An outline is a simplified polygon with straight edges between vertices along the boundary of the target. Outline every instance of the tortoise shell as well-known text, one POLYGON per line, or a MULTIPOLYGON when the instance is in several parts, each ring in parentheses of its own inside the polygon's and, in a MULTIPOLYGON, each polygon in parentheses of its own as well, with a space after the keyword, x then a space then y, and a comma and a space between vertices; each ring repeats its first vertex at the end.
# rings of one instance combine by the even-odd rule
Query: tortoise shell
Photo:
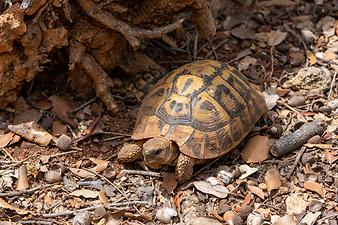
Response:
POLYGON ((132 139, 137 140, 147 139, 159 136, 163 136, 177 144, 181 152, 191 157, 199 159, 208 159, 217 157, 226 153, 238 145, 241 140, 247 135, 259 119, 267 110, 263 97, 255 90, 251 87, 245 77, 234 68, 213 60, 203 60, 187 64, 169 73, 161 80, 154 87, 145 97, 140 107, 135 128, 132 135, 132 139))

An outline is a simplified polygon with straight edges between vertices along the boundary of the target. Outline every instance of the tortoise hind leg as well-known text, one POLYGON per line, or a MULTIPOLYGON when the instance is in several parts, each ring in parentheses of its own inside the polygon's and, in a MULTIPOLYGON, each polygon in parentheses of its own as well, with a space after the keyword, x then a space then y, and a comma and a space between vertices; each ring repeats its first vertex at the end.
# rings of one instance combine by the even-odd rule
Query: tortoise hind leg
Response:
POLYGON ((193 174, 193 167, 195 163, 195 160, 192 158, 181 153, 180 154, 178 157, 176 167, 176 178, 178 182, 179 183, 183 183, 191 178, 193 174))
POLYGON ((118 160, 122 162, 132 162, 142 157, 142 148, 140 143, 127 143, 129 144, 124 144, 118 153, 118 160))

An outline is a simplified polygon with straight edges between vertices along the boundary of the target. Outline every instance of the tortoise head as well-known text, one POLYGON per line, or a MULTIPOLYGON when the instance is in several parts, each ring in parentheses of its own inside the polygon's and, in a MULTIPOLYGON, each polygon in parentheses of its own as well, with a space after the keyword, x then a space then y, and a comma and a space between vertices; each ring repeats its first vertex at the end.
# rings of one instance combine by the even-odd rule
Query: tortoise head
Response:
POLYGON ((154 169, 159 168, 163 165, 172 165, 175 161, 177 158, 179 154, 179 150, 177 145, 171 141, 163 137, 155 137, 150 139, 143 144, 143 150, 142 155, 143 153, 144 160, 149 167, 154 168, 154 169))

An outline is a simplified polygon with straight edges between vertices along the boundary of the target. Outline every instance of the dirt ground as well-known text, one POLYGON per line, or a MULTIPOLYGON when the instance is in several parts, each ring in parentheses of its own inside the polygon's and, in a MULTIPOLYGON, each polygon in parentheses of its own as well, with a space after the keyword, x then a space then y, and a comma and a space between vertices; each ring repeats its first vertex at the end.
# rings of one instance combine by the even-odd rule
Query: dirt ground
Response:
MULTIPOLYGON (((274 224, 279 225, 290 224, 338 224, 338 87, 337 83, 338 61, 338 2, 326 0, 306 1, 274 1, 234 1, 216 0, 210 6, 214 16, 217 30, 216 34, 208 39, 202 38, 195 23, 187 18, 180 28, 168 33, 166 37, 142 41, 142 45, 135 54, 146 55, 147 73, 143 71, 137 76, 130 75, 135 69, 129 64, 114 66, 100 62, 111 80, 117 78, 123 85, 112 89, 111 95, 117 105, 109 109, 101 94, 92 88, 96 83, 86 82, 85 91, 80 90, 78 80, 86 80, 79 68, 69 72, 70 58, 65 47, 51 51, 49 61, 33 80, 26 81, 21 84, 15 100, 0 109, 0 224, 198 224, 274 224), (139 106, 143 97, 143 91, 133 89, 142 81, 154 83, 168 71, 190 62, 202 59, 214 59, 228 63, 238 69, 263 93, 269 109, 267 120, 259 122, 259 134, 248 137, 239 147, 226 155, 194 168, 194 178, 180 186, 176 183, 173 167, 165 167, 158 170, 149 169, 142 161, 124 164, 117 161, 117 153, 124 143, 130 142, 139 106), (149 68, 154 68, 155 63, 155 73, 149 73, 149 68)), ((0 72, 5 70, 8 65, 0 65, 0 72)))

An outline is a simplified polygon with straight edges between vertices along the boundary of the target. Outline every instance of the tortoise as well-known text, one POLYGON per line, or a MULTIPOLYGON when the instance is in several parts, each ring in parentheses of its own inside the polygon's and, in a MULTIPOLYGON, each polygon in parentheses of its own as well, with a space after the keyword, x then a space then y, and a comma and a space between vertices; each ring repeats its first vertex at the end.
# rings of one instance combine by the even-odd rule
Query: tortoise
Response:
POLYGON ((176 178, 179 183, 183 183, 191 178, 193 173, 193 166, 198 163, 202 163, 225 154, 237 146, 247 135, 255 125, 255 124, 267 111, 265 100, 258 91, 253 88, 242 74, 234 68, 226 64, 213 60, 202 60, 186 64, 169 73, 159 81, 145 97, 141 104, 133 133, 131 137, 135 142, 131 144, 125 144, 118 153, 118 159, 123 162, 131 162, 143 157, 146 164, 150 167, 155 169, 165 165, 176 165, 176 178))

